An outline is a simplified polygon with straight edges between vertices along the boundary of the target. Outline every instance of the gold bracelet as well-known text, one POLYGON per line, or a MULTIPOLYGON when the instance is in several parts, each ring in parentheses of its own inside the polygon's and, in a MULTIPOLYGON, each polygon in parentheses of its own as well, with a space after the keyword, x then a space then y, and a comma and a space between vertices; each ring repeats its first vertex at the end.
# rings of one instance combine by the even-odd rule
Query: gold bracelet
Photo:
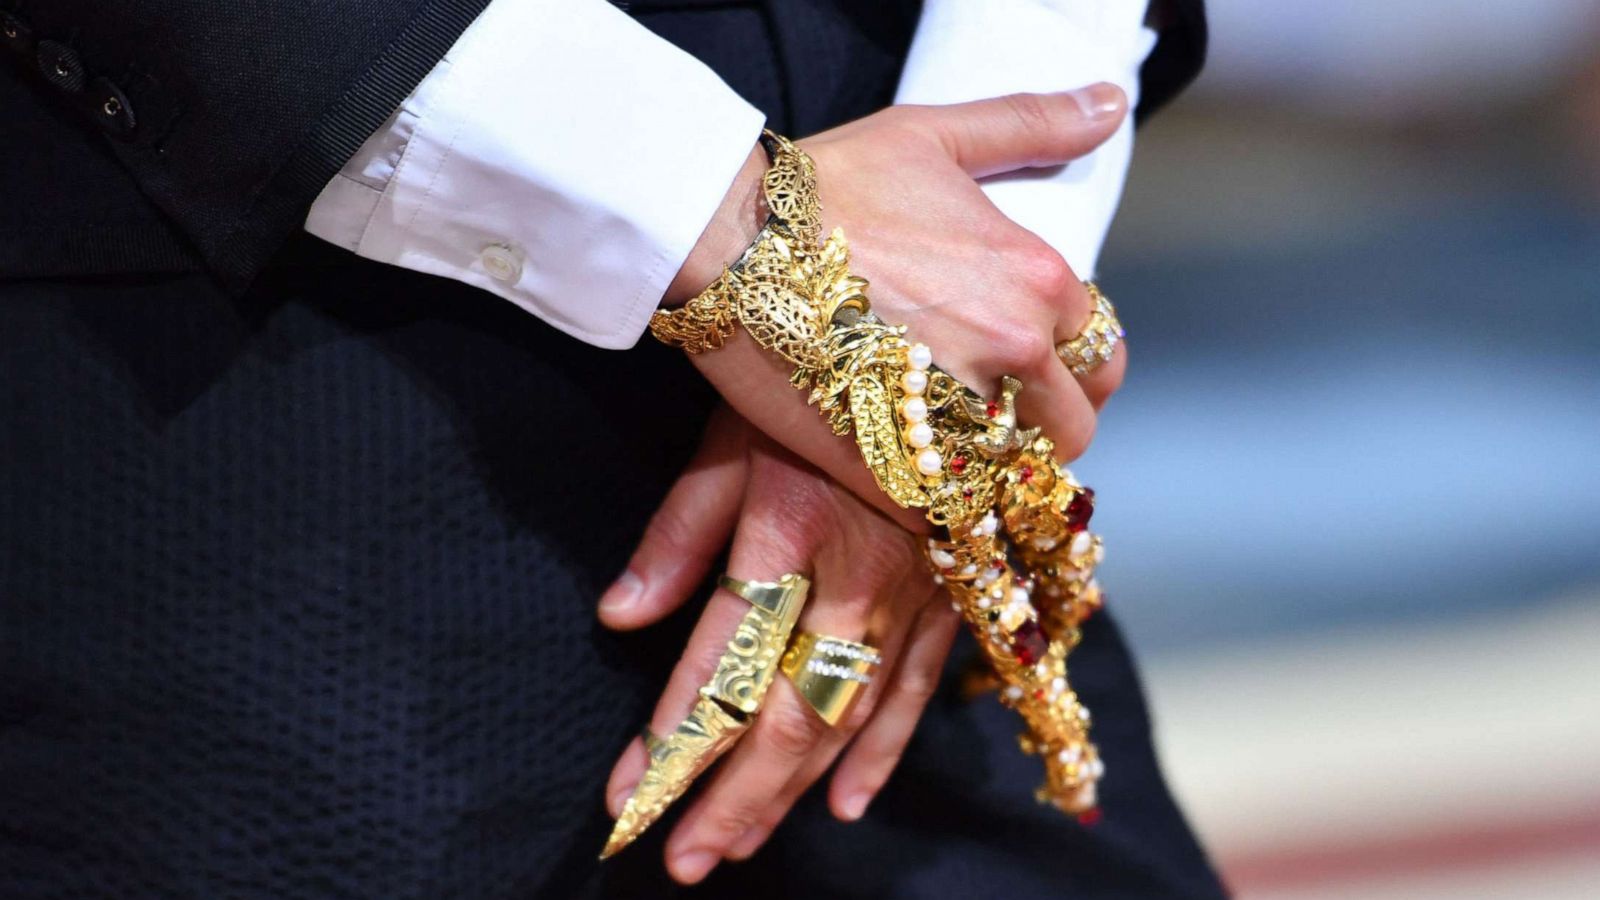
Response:
POLYGON ((693 354, 722 346, 740 326, 759 344, 792 364, 791 380, 825 416, 836 434, 851 435, 880 488, 901 507, 919 508, 946 533, 928 542, 926 554, 936 580, 945 586, 1003 684, 999 697, 1028 723, 1020 746, 1044 760, 1046 779, 1037 796, 1069 813, 1089 814, 1096 806, 1095 785, 1104 767, 1088 737, 1089 713, 1066 682, 1066 656, 1079 640, 1079 626, 1102 602, 1092 571, 1103 555, 1102 542, 1087 531, 1094 495, 1054 462, 1054 443, 1016 420, 1015 399, 1022 386, 1015 378, 1002 378, 996 399, 988 400, 933 364, 931 349, 906 339, 906 328, 883 323, 871 312, 866 280, 849 273, 849 249, 840 229, 822 240, 814 163, 801 149, 768 131, 763 140, 773 162, 762 181, 769 217, 751 247, 711 287, 679 309, 657 311, 650 324, 653 335, 693 354))

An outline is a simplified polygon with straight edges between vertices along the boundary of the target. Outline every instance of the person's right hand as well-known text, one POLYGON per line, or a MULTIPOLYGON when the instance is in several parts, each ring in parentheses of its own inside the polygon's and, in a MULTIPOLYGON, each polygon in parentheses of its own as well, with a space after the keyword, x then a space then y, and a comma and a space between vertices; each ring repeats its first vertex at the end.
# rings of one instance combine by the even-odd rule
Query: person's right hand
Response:
MULTIPOLYGON (((909 326, 908 339, 931 347, 935 363, 981 393, 993 395, 1002 375, 1016 376, 1026 385, 1018 400, 1018 419, 1052 437, 1063 462, 1080 456, 1094 433, 1097 409, 1121 382, 1126 351, 1086 377, 1075 378, 1055 353, 1055 344, 1076 336, 1091 316, 1091 302, 1077 275, 1053 248, 997 210, 975 179, 1019 169, 1060 165, 1090 152, 1115 132, 1127 113, 1125 96, 1114 85, 1098 84, 1068 94, 1021 94, 953 106, 896 106, 798 142, 816 161, 825 231, 842 226, 851 249, 851 272, 871 280, 868 296, 881 320, 909 326)), ((693 356, 694 363, 736 410, 769 435, 882 508, 892 510, 849 441, 839 440, 787 380, 786 363, 741 335, 721 349, 693 356)), ((766 155, 756 147, 720 211, 672 284, 666 304, 680 303, 712 281, 743 249, 758 227, 756 200, 766 155)), ((900 522, 920 525, 921 516, 898 510, 900 522)))

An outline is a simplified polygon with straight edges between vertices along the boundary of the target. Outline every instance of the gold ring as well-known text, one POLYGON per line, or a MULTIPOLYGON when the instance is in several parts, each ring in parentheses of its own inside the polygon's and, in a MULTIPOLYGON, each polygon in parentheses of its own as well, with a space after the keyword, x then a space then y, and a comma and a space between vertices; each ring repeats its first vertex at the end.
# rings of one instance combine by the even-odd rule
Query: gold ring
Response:
POLYGON ((828 725, 836 727, 845 717, 862 690, 872 682, 873 669, 882 662, 881 652, 866 644, 812 632, 802 632, 796 635, 781 663, 782 670, 806 701, 828 725))
POLYGON ((1056 353, 1075 375, 1086 375, 1113 358, 1116 346, 1125 339, 1125 331, 1117 317, 1112 303, 1093 282, 1083 282, 1095 306, 1087 323, 1077 336, 1056 345, 1056 353))
POLYGON ((722 585, 750 602, 751 608, 746 612, 689 715, 668 736, 645 735, 650 760, 646 772, 625 803, 600 858, 605 859, 629 845, 664 813, 711 764, 730 748, 749 729, 774 678, 809 589, 809 579, 792 572, 773 582, 747 582, 722 576, 722 585))

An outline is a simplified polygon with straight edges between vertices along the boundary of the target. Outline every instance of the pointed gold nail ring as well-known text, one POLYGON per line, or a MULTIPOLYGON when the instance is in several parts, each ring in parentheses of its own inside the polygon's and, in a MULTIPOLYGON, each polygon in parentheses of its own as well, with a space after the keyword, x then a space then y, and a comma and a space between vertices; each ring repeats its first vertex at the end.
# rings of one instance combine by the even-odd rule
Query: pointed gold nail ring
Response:
POLYGON ((630 844, 663 814, 707 768, 739 739, 752 723, 780 666, 791 633, 810 589, 809 579, 797 573, 788 573, 775 582, 744 581, 723 575, 720 585, 752 604, 745 614, 689 715, 670 734, 646 741, 649 757, 648 769, 626 803, 599 858, 606 859, 630 844))

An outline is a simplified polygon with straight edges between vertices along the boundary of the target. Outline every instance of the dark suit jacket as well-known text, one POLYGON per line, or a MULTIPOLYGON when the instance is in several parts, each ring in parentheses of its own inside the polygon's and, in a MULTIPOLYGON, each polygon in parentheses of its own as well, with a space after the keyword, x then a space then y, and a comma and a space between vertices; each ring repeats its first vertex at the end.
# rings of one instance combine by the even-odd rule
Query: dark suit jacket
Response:
MULTIPOLYGON (((609 826, 600 795, 611 763, 651 710, 697 609, 644 633, 617 636, 596 627, 592 609, 693 448, 714 398, 680 353, 648 343, 625 355, 582 345, 487 292, 355 258, 302 234, 301 217, 323 184, 438 58, 477 8, 459 0, 31 0, 0 27, 11 71, 0 71, 0 898, 326 899, 659 898, 677 895, 658 861, 666 822, 605 867, 594 861, 609 826)), ((1039 763, 1016 752, 1014 716, 993 702, 934 701, 895 776, 861 822, 844 829, 814 795, 798 805, 761 855, 715 873, 698 897, 886 898, 1218 897, 1221 889, 1160 780, 1134 666, 1109 616, 1093 619, 1073 660, 1074 685, 1097 714, 1096 738, 1110 762, 1102 823, 1092 831, 1030 801, 1039 763)), ((645 25, 705 60, 784 131, 804 135, 888 103, 912 28, 914 4, 857 0, 674 1, 630 6, 645 25)), ((1147 105, 1163 101, 1199 62, 1198 4, 1184 5, 1148 69, 1147 105)))
MULTIPOLYGON (((317 193, 438 60, 488 0, 283 0, 251 4, 240 0, 0 0, 0 53, 12 72, 0 78, 0 197, 0 277, 180 269, 201 264, 236 289, 248 283, 300 224, 317 193)), ((794 124, 827 120, 828 107, 839 108, 846 72, 861 80, 860 59, 896 60, 915 20, 915 0, 883 0, 866 5, 836 0, 767 0, 765 13, 787 67, 806 69, 808 88, 792 97, 794 124)), ((1163 27, 1162 39, 1145 67, 1141 117, 1167 101, 1198 72, 1206 40, 1200 0, 1177 0, 1153 14, 1163 27)), ((649 21, 657 9, 729 6, 694 0, 638 0, 618 3, 649 21)))

